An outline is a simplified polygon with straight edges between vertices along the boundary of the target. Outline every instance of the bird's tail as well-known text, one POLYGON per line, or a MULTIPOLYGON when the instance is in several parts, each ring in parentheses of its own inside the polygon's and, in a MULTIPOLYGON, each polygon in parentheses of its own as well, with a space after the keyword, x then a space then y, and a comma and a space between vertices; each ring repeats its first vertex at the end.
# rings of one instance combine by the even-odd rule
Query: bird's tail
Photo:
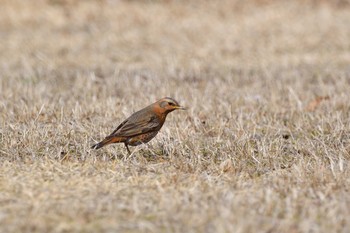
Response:
POLYGON ((102 141, 92 146, 91 149, 96 149, 96 150, 101 148, 106 145, 113 143, 123 142, 122 138, 118 137, 109 136, 111 137, 107 137, 102 141))

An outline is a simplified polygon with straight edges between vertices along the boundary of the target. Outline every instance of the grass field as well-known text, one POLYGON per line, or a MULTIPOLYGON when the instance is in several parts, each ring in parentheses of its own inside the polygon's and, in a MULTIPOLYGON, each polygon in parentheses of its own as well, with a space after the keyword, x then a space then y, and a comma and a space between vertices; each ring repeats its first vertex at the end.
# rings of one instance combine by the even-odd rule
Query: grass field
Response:
POLYGON ((350 232, 350 26, 349 1, 144 1, 2 0, 0 11, 0 232, 294 232, 350 232), (123 145, 117 144, 95 151, 90 150, 91 145, 102 139, 129 115, 164 96, 171 96, 190 109, 171 113, 159 134, 149 144, 131 148, 133 154, 129 157, 123 145))

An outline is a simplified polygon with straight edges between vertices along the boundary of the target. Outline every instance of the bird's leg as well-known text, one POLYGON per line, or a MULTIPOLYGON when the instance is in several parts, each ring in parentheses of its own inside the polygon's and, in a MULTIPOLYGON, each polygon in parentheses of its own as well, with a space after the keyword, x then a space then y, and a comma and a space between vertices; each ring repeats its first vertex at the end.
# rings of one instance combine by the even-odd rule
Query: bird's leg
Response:
POLYGON ((129 155, 131 155, 131 153, 128 147, 127 143, 124 143, 124 145, 125 145, 129 155))

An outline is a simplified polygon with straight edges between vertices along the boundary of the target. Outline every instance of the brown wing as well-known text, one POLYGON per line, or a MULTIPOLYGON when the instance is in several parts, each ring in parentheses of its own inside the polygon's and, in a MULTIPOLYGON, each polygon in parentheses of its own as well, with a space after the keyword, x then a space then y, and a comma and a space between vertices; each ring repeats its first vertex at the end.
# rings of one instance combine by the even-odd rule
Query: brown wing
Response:
POLYGON ((142 111, 137 112, 132 115, 118 126, 108 137, 114 136, 121 137, 130 137, 150 132, 157 130, 159 130, 162 124, 161 123, 158 117, 154 114, 150 114, 149 112, 140 110, 142 111))

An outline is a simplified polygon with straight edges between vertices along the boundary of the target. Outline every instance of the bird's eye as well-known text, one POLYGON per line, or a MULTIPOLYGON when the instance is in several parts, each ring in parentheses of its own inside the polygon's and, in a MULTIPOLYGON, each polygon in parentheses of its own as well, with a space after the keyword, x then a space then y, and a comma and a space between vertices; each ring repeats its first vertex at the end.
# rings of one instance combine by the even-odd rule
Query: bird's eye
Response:
POLYGON ((171 102, 169 102, 170 107, 171 106, 175 106, 175 104, 171 102))

